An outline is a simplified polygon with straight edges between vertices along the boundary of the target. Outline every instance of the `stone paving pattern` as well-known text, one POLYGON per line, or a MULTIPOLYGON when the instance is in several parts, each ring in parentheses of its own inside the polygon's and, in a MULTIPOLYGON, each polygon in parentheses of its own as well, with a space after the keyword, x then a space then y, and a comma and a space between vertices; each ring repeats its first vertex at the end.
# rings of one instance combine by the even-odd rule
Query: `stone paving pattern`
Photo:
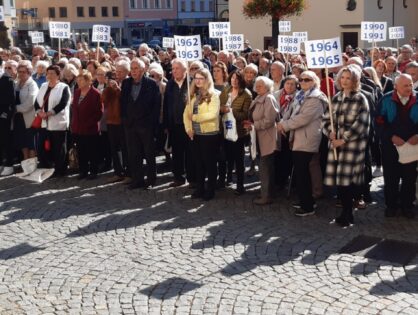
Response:
POLYGON ((130 191, 122 184, 105 185, 105 175, 93 181, 78 181, 73 175, 62 179, 51 179, 42 184, 29 183, 12 176, 0 180, 0 314, 290 314, 418 314, 418 257, 405 267, 346 254, 337 254, 340 249, 359 234, 418 242, 418 221, 401 218, 385 219, 383 215, 382 178, 373 181, 373 196, 377 202, 355 214, 356 226, 345 230, 329 224, 337 210, 334 200, 321 198, 316 216, 296 218, 284 191, 279 193, 272 205, 260 207, 252 204, 259 182, 247 183, 248 193, 237 198, 230 189, 225 189, 209 202, 190 199, 191 190, 186 187, 169 188, 169 172, 159 174, 158 186, 148 191, 140 190, 130 191))

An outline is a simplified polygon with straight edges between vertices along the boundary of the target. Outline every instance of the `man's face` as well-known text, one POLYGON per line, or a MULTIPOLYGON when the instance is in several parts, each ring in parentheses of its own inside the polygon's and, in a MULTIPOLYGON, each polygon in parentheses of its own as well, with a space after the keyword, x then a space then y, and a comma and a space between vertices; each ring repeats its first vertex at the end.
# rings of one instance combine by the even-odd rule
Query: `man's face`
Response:
POLYGON ((224 53, 222 52, 218 54, 218 61, 220 61, 224 63, 226 65, 228 65, 228 56, 224 53))
POLYGON ((175 80, 179 81, 183 79, 185 76, 185 71, 184 67, 183 67, 179 64, 178 63, 174 63, 172 66, 172 76, 173 76, 175 80))
POLYGON ((116 66, 115 75, 116 80, 119 82, 120 82, 126 78, 128 74, 128 72, 124 67, 120 66, 116 66))
POLYGON ((395 87, 397 91, 401 97, 408 97, 411 95, 413 87, 413 83, 412 80, 405 77, 400 77, 395 85, 395 87))
POLYGON ((143 70, 137 62, 132 62, 131 65, 131 74, 132 78, 136 81, 139 81, 142 77, 144 73, 144 68, 143 70))
POLYGON ((264 73, 268 72, 269 70, 269 65, 268 61, 264 58, 261 58, 259 62, 259 72, 264 73))
POLYGON ((414 83, 418 81, 418 68, 407 68, 405 72, 410 75, 411 75, 413 82, 414 83))

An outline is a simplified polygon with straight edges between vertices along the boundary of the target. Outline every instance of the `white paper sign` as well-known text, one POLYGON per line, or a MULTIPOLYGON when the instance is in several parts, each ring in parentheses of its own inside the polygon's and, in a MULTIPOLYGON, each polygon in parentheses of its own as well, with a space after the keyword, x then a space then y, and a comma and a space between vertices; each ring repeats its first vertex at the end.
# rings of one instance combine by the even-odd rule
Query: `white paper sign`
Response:
POLYGON ((340 37, 335 37, 337 38, 309 41, 305 42, 305 49, 308 67, 309 68, 315 68, 336 67, 342 65, 342 53, 340 41, 340 37))
POLYGON ((63 39, 70 38, 71 36, 71 23, 69 22, 55 22, 50 21, 49 23, 50 35, 51 38, 59 38, 63 39))
POLYGON ((382 41, 386 41, 387 26, 387 22, 361 22, 361 40, 368 41, 372 41, 377 42, 382 41))
POLYGON ((398 26, 396 27, 390 27, 389 30, 389 39, 401 39, 405 38, 404 26, 398 26))
POLYGON ((39 43, 43 43, 44 41, 44 34, 43 32, 39 32, 33 31, 34 32, 30 32, 30 34, 31 40, 33 44, 39 43))
POLYGON ((279 21, 279 32, 291 32, 291 21, 279 21))
POLYGON ((0 22, 3 22, 5 20, 4 15, 4 7, 2 6, 0 6, 0 22))
POLYGON ((224 50, 233 51, 240 51, 244 50, 244 35, 242 34, 231 34, 223 37, 223 48, 224 50))
POLYGON ((230 22, 209 22, 209 37, 212 38, 223 38, 223 36, 231 34, 230 33, 230 22))
POLYGON ((282 53, 299 54, 300 52, 300 42, 298 37, 282 35, 278 35, 278 51, 282 53))
POLYGON ((162 44, 163 48, 174 48, 174 38, 170 37, 163 37, 162 44))
POLYGON ((184 60, 191 61, 198 60, 202 59, 201 40, 200 35, 186 36, 179 36, 175 35, 174 38, 177 57, 184 60))
POLYGON ((107 25, 93 25, 92 34, 92 42, 104 42, 106 43, 110 42, 111 36, 111 27, 107 25))
POLYGON ((299 42, 301 43, 305 43, 304 42, 308 41, 308 32, 293 32, 293 36, 299 38, 299 42))

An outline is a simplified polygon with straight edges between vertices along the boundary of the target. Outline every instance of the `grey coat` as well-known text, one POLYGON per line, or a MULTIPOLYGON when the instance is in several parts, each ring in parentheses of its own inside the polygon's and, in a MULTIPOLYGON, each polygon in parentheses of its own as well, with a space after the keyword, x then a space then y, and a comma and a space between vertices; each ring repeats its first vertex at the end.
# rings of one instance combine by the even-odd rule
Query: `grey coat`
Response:
POLYGON ((296 97, 291 104, 291 110, 288 111, 281 122, 286 132, 290 131, 289 141, 291 144, 292 151, 301 151, 314 153, 318 152, 322 137, 321 126, 324 112, 328 104, 327 96, 318 89, 315 89, 306 97, 300 105, 296 97))

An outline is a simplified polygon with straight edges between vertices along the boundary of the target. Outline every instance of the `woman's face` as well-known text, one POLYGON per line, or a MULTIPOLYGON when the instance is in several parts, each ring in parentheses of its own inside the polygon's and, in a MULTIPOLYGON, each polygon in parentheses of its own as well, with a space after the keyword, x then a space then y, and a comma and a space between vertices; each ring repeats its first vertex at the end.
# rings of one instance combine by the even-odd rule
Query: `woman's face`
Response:
POLYGON ((104 84, 106 81, 106 75, 105 77, 106 73, 102 70, 101 69, 96 71, 96 78, 99 83, 100 84, 104 84))
POLYGON ((252 83, 254 80, 256 76, 256 74, 252 71, 245 71, 244 74, 244 78, 247 83, 252 83))
POLYGON ((46 68, 43 66, 38 66, 36 69, 37 74, 40 75, 44 75, 45 73, 46 68))
POLYGON ((287 80, 284 85, 284 89, 287 94, 293 94, 296 90, 297 86, 296 88, 296 82, 293 80, 287 80))
POLYGON ((255 91, 257 94, 257 95, 261 96, 267 93, 268 91, 267 87, 266 86, 263 81, 259 80, 261 81, 256 82, 255 87, 255 91))
POLYGON ((87 66, 87 70, 93 75, 95 75, 96 71, 95 67, 91 64, 88 64, 87 66))
POLYGON ((196 74, 194 77, 195 85, 197 88, 201 88, 204 87, 206 79, 203 75, 199 74, 196 74))
POLYGON ((77 83, 79 88, 82 89, 87 87, 90 86, 90 82, 89 82, 82 77, 77 77, 77 83))
POLYGON ((17 75, 20 82, 26 82, 30 76, 30 74, 27 69, 26 67, 18 67, 17 71, 17 75))
POLYGON ((383 63, 379 63, 376 65, 376 69, 375 69, 378 74, 383 74, 384 72, 384 67, 383 63))
POLYGON ((55 71, 54 70, 51 70, 47 71, 46 77, 48 82, 52 82, 53 83, 57 82, 59 78, 55 71))
POLYGON ((301 87, 301 88, 303 91, 307 91, 314 87, 314 83, 313 79, 303 74, 299 80, 301 87))
POLYGON ((213 74, 214 80, 219 81, 223 81, 223 74, 222 69, 218 67, 214 67, 213 70, 213 74))
POLYGON ((236 74, 233 74, 231 78, 231 85, 234 89, 238 89, 239 87, 239 81, 236 74))
POLYGON ((390 59, 389 59, 387 60, 386 61, 387 71, 392 72, 394 72, 396 68, 396 62, 394 60, 390 59))
POLYGON ((352 91, 354 86, 354 85, 351 79, 351 73, 347 71, 344 71, 341 76, 340 83, 341 89, 345 91, 352 91))

